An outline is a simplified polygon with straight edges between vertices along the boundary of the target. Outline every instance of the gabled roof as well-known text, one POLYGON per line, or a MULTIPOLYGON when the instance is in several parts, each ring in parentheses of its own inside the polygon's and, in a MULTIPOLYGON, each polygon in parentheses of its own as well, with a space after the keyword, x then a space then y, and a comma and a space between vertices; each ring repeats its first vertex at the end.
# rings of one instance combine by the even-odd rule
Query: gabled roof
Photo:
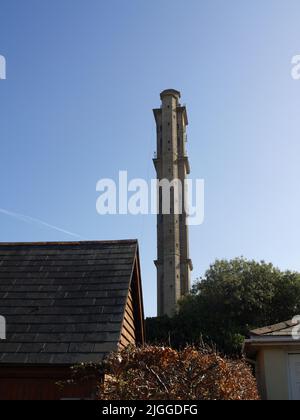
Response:
POLYGON ((244 345, 244 350, 245 354, 249 357, 254 357, 260 349, 265 347, 280 346, 291 346, 294 348, 300 348, 300 336, 299 334, 300 330, 299 326, 300 322, 296 317, 294 320, 287 321, 277 324, 253 330, 250 333, 250 338, 245 340, 244 345))
POLYGON ((272 337, 279 336, 287 336, 285 337, 291 336, 295 327, 296 326, 300 324, 300 320, 299 322, 292 321, 294 320, 290 320, 281 323, 257 329, 251 331, 251 336, 274 336, 272 337))
POLYGON ((127 301, 131 288, 136 307, 137 336, 143 341, 143 310, 140 284, 133 284, 140 281, 139 270, 138 242, 134 240, 130 241, 47 243, 32 243, 0 244, 0 314, 6 318, 7 328, 7 339, 0 342, 0 364, 22 364, 65 365, 84 362, 99 362, 108 352, 118 349, 127 301))

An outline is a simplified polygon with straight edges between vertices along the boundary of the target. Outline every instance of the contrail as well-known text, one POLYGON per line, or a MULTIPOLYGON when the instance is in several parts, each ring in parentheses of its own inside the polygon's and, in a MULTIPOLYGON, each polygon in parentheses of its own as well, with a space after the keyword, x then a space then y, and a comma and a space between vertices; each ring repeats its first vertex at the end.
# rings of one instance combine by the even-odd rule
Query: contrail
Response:
POLYGON ((45 222, 39 219, 13 212, 0 208, 0 213, 24 222, 31 224, 29 223, 35 224, 46 227, 50 229, 58 231, 58 232, 66 234, 70 236, 78 238, 82 238, 81 236, 77 234, 58 227, 45 222))

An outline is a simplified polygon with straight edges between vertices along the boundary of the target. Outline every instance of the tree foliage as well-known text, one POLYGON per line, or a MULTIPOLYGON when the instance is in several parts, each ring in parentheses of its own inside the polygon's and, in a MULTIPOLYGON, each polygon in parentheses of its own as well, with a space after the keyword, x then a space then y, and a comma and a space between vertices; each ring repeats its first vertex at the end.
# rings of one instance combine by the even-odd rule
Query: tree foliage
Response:
POLYGON ((256 382, 247 364, 242 360, 231 360, 221 357, 216 353, 206 349, 199 350, 194 347, 188 347, 179 352, 167 347, 146 346, 141 348, 129 347, 119 352, 111 354, 104 364, 104 371, 107 379, 100 385, 99 399, 104 400, 255 400, 259 399, 256 382))
POLYGON ((300 273, 283 272, 273 266, 264 262, 250 261, 242 258, 238 258, 230 261, 220 260, 211 265, 205 276, 198 281, 193 288, 192 293, 180 302, 178 313, 171 319, 167 317, 160 319, 149 319, 146 324, 148 341, 152 343, 169 343, 178 348, 190 344, 197 343, 201 340, 214 343, 220 351, 228 354, 240 352, 242 342, 250 329, 264 326, 284 321, 300 313, 300 273))

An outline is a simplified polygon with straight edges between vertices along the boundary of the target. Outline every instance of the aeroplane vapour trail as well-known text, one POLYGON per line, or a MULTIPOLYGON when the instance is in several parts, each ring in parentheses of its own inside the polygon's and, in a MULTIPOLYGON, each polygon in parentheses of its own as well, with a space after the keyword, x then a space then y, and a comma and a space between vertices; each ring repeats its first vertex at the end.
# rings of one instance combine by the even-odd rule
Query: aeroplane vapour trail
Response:
POLYGON ((63 233, 70 236, 78 238, 81 238, 81 236, 75 233, 66 230, 56 226, 43 221, 39 219, 28 216, 10 211, 6 210, 7 209, 0 208, 0 213, 1 213, 8 216, 23 222, 31 224, 37 224, 37 225, 46 227, 50 229, 55 230, 61 233, 63 233))

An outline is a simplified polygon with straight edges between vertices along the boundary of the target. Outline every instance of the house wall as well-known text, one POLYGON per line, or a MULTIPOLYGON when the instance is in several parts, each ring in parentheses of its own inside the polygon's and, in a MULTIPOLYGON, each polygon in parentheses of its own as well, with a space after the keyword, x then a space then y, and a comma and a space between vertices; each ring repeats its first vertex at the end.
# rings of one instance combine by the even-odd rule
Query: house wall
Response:
POLYGON ((136 335, 135 316, 134 305, 131 288, 130 289, 126 306, 121 334, 120 347, 121 349, 126 347, 131 344, 133 345, 137 343, 136 335))
POLYGON ((0 372, 0 401, 11 400, 50 400, 73 399, 91 399, 95 398, 96 390, 96 380, 90 380, 74 385, 67 385, 61 388, 56 382, 65 381, 71 378, 71 372, 70 368, 40 367, 1 367, 0 372))
POLYGON ((130 288, 129 288, 122 325, 119 346, 120 351, 130 345, 143 345, 145 341, 144 322, 144 315, 140 274, 139 260, 136 258, 133 276, 130 288))
POLYGON ((257 365, 256 372, 259 390, 262 398, 266 400, 290 400, 289 367, 288 360, 289 354, 300 353, 300 346, 278 346, 276 347, 269 347, 260 349, 257 355, 257 365))
POLYGON ((261 351, 257 354, 256 365, 256 376, 259 393, 262 399, 265 400, 267 399, 267 393, 265 377, 264 371, 265 373, 264 357, 264 353, 265 352, 261 351))
POLYGON ((284 349, 276 348, 278 349, 263 349, 264 370, 265 374, 266 400, 289 400, 288 366, 287 353, 284 349))

